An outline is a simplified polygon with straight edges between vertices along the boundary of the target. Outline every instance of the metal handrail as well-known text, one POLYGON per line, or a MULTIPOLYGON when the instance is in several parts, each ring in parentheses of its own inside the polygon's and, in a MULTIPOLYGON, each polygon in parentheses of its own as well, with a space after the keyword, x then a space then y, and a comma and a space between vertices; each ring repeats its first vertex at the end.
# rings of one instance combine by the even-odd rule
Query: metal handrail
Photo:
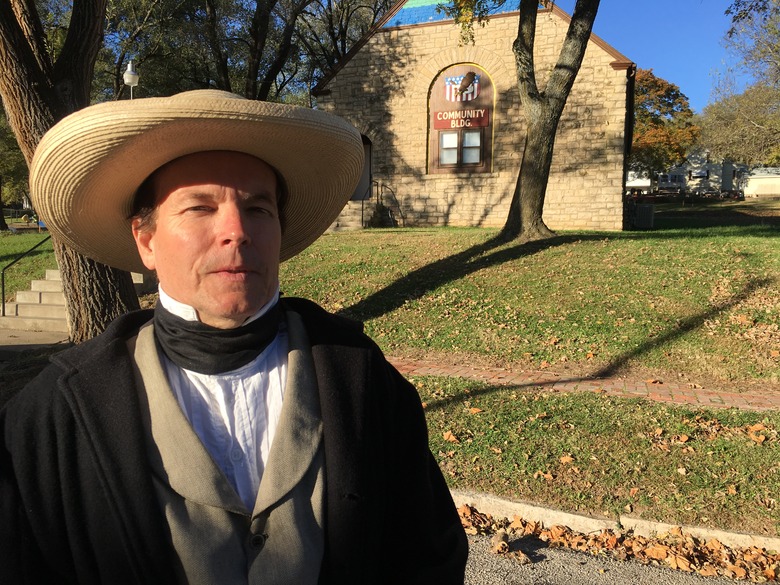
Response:
POLYGON ((51 239, 51 235, 49 235, 34 246, 19 256, 14 260, 5 266, 0 273, 0 283, 2 298, 2 311, 1 316, 6 317, 5 286, 5 271, 47 241, 51 239))

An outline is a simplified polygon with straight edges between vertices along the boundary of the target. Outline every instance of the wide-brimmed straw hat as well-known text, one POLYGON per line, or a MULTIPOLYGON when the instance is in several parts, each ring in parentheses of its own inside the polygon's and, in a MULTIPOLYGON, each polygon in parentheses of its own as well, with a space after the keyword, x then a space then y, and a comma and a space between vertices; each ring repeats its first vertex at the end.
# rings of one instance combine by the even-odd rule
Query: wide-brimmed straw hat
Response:
POLYGON ((287 260, 314 242, 336 218, 357 186, 365 159, 360 133, 344 120, 324 112, 293 106, 245 99, 237 95, 217 90, 194 90, 166 98, 150 98, 102 103, 76 112, 53 126, 39 143, 30 168, 31 197, 36 211, 54 236, 92 259, 125 270, 145 272, 132 236, 129 217, 132 212, 135 193, 144 180, 159 167, 182 156, 202 151, 234 151, 253 155, 275 168, 287 184, 287 193, 282 211, 285 221, 281 245, 281 261, 287 260))

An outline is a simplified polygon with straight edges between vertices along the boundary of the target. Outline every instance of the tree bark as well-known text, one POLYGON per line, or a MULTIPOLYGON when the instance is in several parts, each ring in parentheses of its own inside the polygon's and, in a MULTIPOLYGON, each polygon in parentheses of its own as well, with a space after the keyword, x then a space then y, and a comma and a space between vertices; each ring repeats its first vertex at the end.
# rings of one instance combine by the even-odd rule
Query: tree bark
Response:
MULTIPOLYGON (((54 123, 68 114, 88 105, 94 64, 102 39, 106 0, 74 0, 68 34, 56 63, 52 63, 45 44, 42 25, 33 0, 0 1, 0 92, 11 127, 29 166, 36 147, 41 138, 54 123)), ((114 317, 139 306, 129 274, 100 264, 55 241, 54 247, 62 278, 69 324, 69 338, 76 343, 86 340, 101 332, 114 317)))
POLYGON ((4 206, 2 196, 2 176, 0 176, 0 231, 8 231, 9 229, 4 217, 4 206))
POLYGON ((600 0, 577 0, 570 24, 556 64, 543 91, 537 87, 533 52, 539 0, 521 0, 518 30, 518 35, 513 44, 519 92, 527 124, 525 143, 521 166, 506 222, 500 235, 506 241, 512 240, 529 241, 548 238, 556 235, 543 222, 543 210, 558 124, 572 86, 580 68, 590 36, 600 0))

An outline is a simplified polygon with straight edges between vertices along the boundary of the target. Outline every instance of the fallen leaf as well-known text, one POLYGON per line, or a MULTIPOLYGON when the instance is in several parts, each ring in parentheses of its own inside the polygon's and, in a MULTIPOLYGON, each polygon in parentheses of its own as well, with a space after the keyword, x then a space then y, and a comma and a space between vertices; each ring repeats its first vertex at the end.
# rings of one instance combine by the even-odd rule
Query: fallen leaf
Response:
POLYGON ((532 560, 523 552, 519 550, 508 553, 508 556, 515 559, 519 564, 524 565, 532 563, 532 560))
POLYGON ((634 487, 630 489, 629 493, 631 497, 634 497, 639 493, 640 489, 641 488, 635 487, 634 487))
POLYGON ((644 550, 644 554, 649 558, 656 560, 662 560, 666 559, 669 555, 671 551, 670 547, 663 545, 659 544, 655 544, 648 547, 644 550))
POLYGON ((664 383, 660 380, 659 379, 651 378, 652 379, 648 379, 645 381, 649 384, 658 385, 660 385, 664 383))
POLYGON ((700 569, 699 568, 698 574, 702 576, 709 577, 713 577, 718 575, 717 569, 710 565, 706 565, 700 569))
POLYGON ((678 469, 677 467, 677 473, 684 476, 685 475, 687 474, 687 469, 683 467, 679 467, 678 469))
POLYGON ((447 431, 443 433, 443 437, 445 441, 452 443, 458 443, 460 442, 454 434, 450 431, 447 431))
POLYGON ((473 414, 477 414, 483 412, 483 410, 479 408, 475 407, 473 407, 469 409, 469 413, 473 415, 473 414))
POLYGON ((735 484, 730 484, 727 489, 729 495, 736 495, 737 493, 737 489, 735 484))
POLYGON ((574 458, 568 455, 564 456, 563 456, 559 459, 561 463, 565 465, 573 462, 574 458))
POLYGON ((509 548, 508 539, 507 533, 503 530, 499 530, 492 536, 491 541, 491 549, 490 549, 493 554, 504 554, 509 552, 509 548))

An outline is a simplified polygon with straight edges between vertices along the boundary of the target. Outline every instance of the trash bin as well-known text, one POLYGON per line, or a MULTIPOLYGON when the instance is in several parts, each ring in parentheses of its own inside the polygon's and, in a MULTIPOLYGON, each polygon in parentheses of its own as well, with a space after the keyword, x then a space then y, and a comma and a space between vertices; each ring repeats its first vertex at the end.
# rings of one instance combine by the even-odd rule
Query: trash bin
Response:
POLYGON ((654 204, 638 204, 636 207, 634 226, 637 229, 652 229, 654 224, 654 204))

